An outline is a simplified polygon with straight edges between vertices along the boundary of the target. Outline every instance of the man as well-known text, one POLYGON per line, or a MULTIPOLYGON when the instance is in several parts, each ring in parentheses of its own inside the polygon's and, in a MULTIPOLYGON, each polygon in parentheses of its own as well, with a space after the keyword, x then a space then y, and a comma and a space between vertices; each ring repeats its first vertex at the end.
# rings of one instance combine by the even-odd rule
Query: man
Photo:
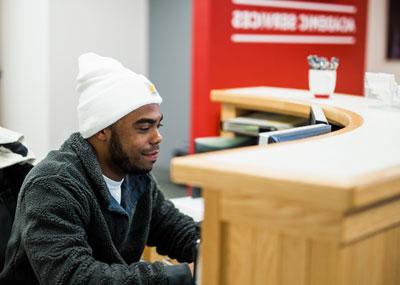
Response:
POLYGON ((162 118, 159 105, 162 100, 153 84, 144 77, 125 68, 116 60, 89 53, 79 57, 78 90, 80 94, 78 112, 80 132, 71 135, 58 151, 53 151, 30 172, 25 180, 20 193, 12 232, 7 248, 5 267, 0 276, 0 284, 192 284, 191 271, 186 263, 169 266, 159 263, 147 263, 140 260, 145 245, 156 246, 159 253, 184 262, 193 262, 195 241, 199 238, 199 227, 191 218, 182 214, 163 196, 150 172, 157 158, 162 137, 159 131, 162 118))

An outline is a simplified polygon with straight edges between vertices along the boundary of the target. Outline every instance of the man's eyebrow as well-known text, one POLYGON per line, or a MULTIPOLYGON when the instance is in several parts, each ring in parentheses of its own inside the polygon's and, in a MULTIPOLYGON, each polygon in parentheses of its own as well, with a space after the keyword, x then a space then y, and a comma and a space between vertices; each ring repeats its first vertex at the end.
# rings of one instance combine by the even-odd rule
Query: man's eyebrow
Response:
MULTIPOLYGON (((142 118, 140 119, 134 123, 135 125, 144 124, 153 124, 157 123, 157 120, 150 118, 142 118)), ((161 115, 160 122, 163 120, 163 115, 161 115)))

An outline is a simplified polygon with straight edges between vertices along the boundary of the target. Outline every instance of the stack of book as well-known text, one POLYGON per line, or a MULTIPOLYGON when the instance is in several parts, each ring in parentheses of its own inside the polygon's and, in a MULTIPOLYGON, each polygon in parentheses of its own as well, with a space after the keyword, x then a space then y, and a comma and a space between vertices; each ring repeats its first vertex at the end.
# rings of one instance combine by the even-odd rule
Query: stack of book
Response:
POLYGON ((225 131, 233 132, 239 134, 250 136, 258 136, 259 133, 271 131, 282 130, 300 126, 309 125, 309 119, 288 115, 267 113, 263 112, 253 112, 245 116, 224 120, 221 128, 225 131))

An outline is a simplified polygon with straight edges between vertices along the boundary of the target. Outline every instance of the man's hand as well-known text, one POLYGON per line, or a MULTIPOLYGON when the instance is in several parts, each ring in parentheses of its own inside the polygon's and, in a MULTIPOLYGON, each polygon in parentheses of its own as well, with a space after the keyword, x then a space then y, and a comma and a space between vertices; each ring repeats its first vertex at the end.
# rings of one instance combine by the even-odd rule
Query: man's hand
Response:
POLYGON ((188 265, 192 274, 193 277, 194 271, 194 263, 192 263, 188 264, 188 265))

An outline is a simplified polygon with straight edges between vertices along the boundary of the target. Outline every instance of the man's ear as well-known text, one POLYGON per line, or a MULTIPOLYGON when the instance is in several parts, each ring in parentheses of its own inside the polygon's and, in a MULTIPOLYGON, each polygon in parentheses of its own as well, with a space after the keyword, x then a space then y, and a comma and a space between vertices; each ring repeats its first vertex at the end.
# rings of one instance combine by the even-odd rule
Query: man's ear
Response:
POLYGON ((106 128, 102 130, 95 134, 94 137, 98 140, 104 142, 108 141, 108 140, 111 136, 111 130, 110 128, 106 128))

